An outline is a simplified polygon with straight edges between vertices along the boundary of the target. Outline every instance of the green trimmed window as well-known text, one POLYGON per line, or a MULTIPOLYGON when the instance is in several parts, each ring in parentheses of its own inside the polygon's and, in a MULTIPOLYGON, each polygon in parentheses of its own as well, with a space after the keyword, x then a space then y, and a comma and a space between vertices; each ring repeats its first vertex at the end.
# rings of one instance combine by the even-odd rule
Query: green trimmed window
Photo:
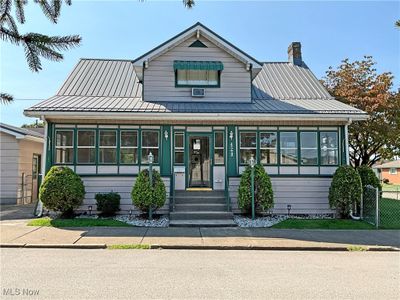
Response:
POLYGON ((77 163, 80 164, 93 164, 95 163, 96 143, 96 131, 94 130, 78 130, 77 133, 77 163))
POLYGON ((298 155, 297 136, 297 132, 281 132, 280 135, 280 161, 282 165, 293 165, 297 164, 298 160, 298 155))
POLYGON ((74 151, 74 134, 73 130, 56 130, 55 157, 55 163, 62 164, 71 164, 73 163, 74 151))
POLYGON ((337 132, 320 132, 320 149, 321 165, 337 165, 338 163, 338 136, 337 132))
POLYGON ((260 135, 260 160, 261 164, 270 165, 277 164, 277 158, 278 154, 277 149, 278 145, 277 142, 277 132, 261 132, 260 135))
POLYGON ((117 160, 117 132, 114 130, 99 130, 99 163, 102 164, 116 164, 117 160))
POLYGON ((224 163, 224 132, 222 131, 216 131, 214 135, 214 164, 217 165, 223 165, 224 163))
POLYGON ((222 62, 218 61, 174 61, 175 81, 177 87, 220 87, 220 75, 223 68, 222 62))
POLYGON ((317 132, 301 132, 300 135, 300 145, 301 165, 318 165, 318 151, 317 132))
POLYGON ((142 152, 141 157, 141 162, 145 164, 149 164, 148 157, 148 156, 150 152, 153 154, 154 158, 154 163, 157 164, 159 160, 159 133, 158 131, 146 130, 142 130, 141 143, 142 152))
POLYGON ((255 160, 256 158, 257 146, 257 136, 256 132, 240 132, 240 164, 249 164, 251 156, 252 158, 253 156, 255 160))
POLYGON ((174 160, 175 164, 184 164, 184 133, 182 132, 175 132, 174 137, 174 160))
POLYGON ((123 164, 137 164, 138 162, 138 132, 134 130, 121 130, 120 133, 120 163, 123 164))

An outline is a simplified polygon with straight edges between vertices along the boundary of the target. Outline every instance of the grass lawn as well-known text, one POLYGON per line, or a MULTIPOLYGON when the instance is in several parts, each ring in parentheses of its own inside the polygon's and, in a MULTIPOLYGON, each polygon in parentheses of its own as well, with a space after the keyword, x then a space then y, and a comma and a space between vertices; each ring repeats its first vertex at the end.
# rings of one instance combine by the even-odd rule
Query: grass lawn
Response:
POLYGON ((400 193, 400 185, 394 184, 383 184, 382 186, 382 190, 385 191, 399 191, 400 193))
POLYGON ((281 229, 374 229, 374 226, 366 222, 347 219, 288 219, 272 226, 272 228, 281 229))
POLYGON ((42 218, 38 218, 40 219, 35 219, 31 221, 26 225, 31 226, 37 226, 60 227, 92 227, 97 226, 120 227, 129 227, 132 226, 126 223, 111 219, 88 219, 90 218, 84 219, 85 218, 79 219, 60 219, 42 218))
POLYGON ((380 207, 380 228, 389 229, 400 229, 400 200, 389 199, 387 198, 382 198, 379 203, 380 207))

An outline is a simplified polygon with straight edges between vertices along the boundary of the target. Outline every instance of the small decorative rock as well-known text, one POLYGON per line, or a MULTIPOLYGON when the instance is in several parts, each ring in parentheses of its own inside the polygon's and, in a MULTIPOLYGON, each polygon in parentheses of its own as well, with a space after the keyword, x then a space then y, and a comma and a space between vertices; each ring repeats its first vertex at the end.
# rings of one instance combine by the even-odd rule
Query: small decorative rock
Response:
POLYGON ((136 215, 132 216, 124 215, 119 215, 114 218, 114 219, 134 226, 143 227, 168 227, 169 225, 169 219, 168 217, 164 215, 158 218, 154 218, 153 220, 149 220, 136 215))
POLYGON ((235 223, 240 227, 245 227, 249 228, 256 227, 264 227, 264 228, 273 226, 274 225, 287 219, 288 219, 288 215, 271 215, 263 217, 258 217, 254 220, 251 219, 251 218, 239 215, 235 215, 234 218, 235 223))

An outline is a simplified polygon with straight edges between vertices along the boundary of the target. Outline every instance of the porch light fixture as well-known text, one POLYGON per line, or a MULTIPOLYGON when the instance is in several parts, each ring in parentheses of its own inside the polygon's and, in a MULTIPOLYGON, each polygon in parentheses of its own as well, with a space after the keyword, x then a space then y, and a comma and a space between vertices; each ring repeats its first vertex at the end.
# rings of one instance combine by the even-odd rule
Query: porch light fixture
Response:
POLYGON ((291 205, 289 204, 287 205, 288 215, 290 215, 291 205))
POLYGON ((88 207, 89 214, 91 217, 92 211, 92 207, 90 204, 88 207))
MULTIPOLYGON (((154 162, 154 157, 152 153, 150 152, 148 156, 149 166, 149 174, 150 188, 153 189, 153 181, 152 168, 153 160, 154 162)), ((149 209, 149 219, 152 220, 152 207, 150 204, 149 209)))
POLYGON ((168 140, 169 135, 167 130, 165 130, 164 133, 165 140, 168 140))

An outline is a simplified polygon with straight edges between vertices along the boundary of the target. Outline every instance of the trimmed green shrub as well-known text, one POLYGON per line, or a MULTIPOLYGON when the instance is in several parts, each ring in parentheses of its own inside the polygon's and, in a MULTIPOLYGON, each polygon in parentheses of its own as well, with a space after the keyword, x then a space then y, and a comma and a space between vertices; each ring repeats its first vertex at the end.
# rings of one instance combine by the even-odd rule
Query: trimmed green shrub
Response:
POLYGON ((380 191, 382 187, 378 178, 374 172, 371 167, 364 165, 357 168, 357 171, 360 176, 362 184, 363 190, 365 186, 369 185, 379 189, 380 191))
POLYGON ((74 209, 79 207, 82 203, 85 195, 85 188, 81 178, 68 167, 58 166, 53 166, 46 175, 42 184, 39 190, 39 196, 45 207, 48 209, 61 212, 64 217, 72 216, 74 209))
POLYGON ((337 168, 337 169, 333 176, 333 177, 329 191, 329 203, 331 208, 336 208, 338 214, 340 218, 348 218, 353 204, 357 204, 360 202, 362 191, 361 179, 359 174, 353 167, 349 166, 341 166, 337 168))
MULTIPOLYGON (((273 197, 273 193, 272 186, 270 178, 262 165, 256 165, 254 168, 254 185, 255 193, 254 198, 256 213, 264 212, 270 209, 274 206, 273 197)), ((239 208, 243 211, 247 213, 251 213, 251 167, 247 166, 244 172, 242 173, 240 183, 238 194, 238 202, 239 208)))
POLYGON ((133 204, 143 212, 148 214, 150 207, 154 213, 154 211, 163 206, 166 200, 166 188, 164 183, 158 171, 154 170, 152 172, 152 189, 150 183, 149 171, 147 169, 141 171, 136 179, 135 184, 132 189, 131 196, 133 204))
POLYGON ((95 196, 97 206, 97 210, 101 211, 101 215, 106 216, 111 216, 115 215, 116 212, 120 210, 120 200, 121 198, 119 194, 114 192, 109 192, 111 193, 97 193, 95 196))

